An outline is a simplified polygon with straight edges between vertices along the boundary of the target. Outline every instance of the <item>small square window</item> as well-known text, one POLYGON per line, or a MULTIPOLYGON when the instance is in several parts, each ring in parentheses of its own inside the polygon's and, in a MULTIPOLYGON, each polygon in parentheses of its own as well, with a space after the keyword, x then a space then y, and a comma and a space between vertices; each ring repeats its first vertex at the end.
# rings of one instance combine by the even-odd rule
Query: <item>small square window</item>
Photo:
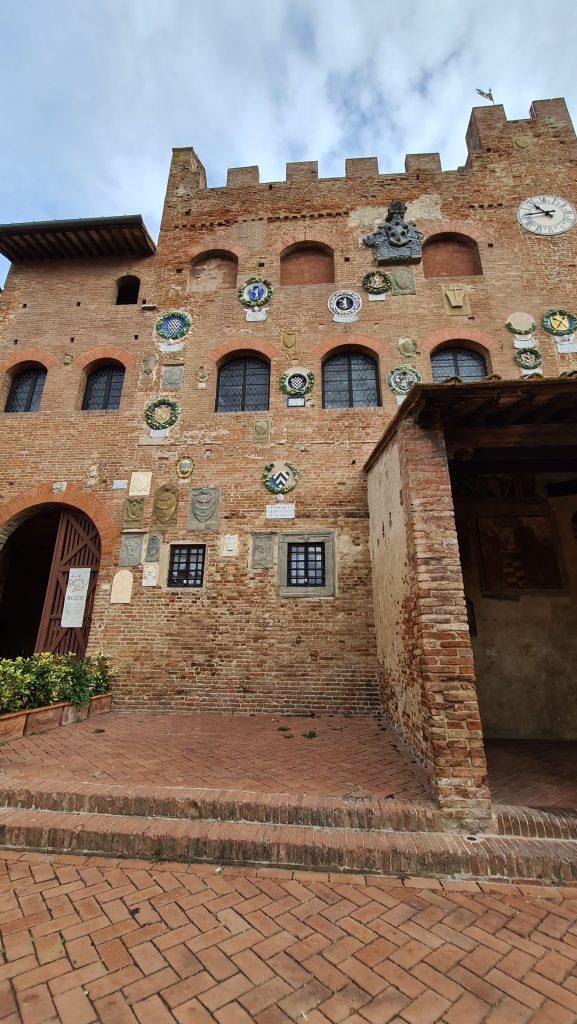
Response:
POLYGON ((206 545, 171 545, 167 584, 171 588, 195 588, 202 587, 203 583, 205 556, 206 545))
POLYGON ((278 592, 280 597, 307 598, 332 597, 335 593, 335 554, 334 533, 328 531, 299 534, 293 533, 283 533, 279 534, 278 569, 278 592))
POLYGON ((288 543, 287 586, 325 587, 325 545, 323 541, 319 543, 306 543, 302 544, 288 543))

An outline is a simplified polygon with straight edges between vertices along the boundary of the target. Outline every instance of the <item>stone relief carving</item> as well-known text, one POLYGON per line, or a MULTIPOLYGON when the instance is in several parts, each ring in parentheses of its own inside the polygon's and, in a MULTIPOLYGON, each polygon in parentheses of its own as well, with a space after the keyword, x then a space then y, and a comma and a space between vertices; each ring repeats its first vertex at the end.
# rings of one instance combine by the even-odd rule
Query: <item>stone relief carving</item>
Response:
POLYGON ((188 519, 188 528, 192 530, 212 530, 218 527, 220 508, 220 488, 214 488, 204 487, 191 489, 188 519))
POLYGON ((144 497, 128 497, 125 502, 123 512, 122 529, 138 529, 142 527, 145 500, 144 497))
POLYGON ((183 379, 184 369, 184 365, 168 365, 162 367, 161 376, 161 388, 168 390, 177 390, 181 388, 183 379))
POLYGON ((145 562, 159 562, 161 543, 161 536, 152 533, 148 538, 145 557, 145 562))
POLYGON ((422 256, 422 233, 418 230, 414 221, 403 221, 408 206, 403 201, 393 200, 388 207, 388 212, 384 222, 380 224, 375 232, 364 237, 363 241, 366 246, 374 248, 377 263, 383 264, 403 262, 418 262, 422 256))
POLYGON ((166 528, 170 528, 177 525, 178 508, 178 496, 179 494, 177 485, 164 484, 155 491, 151 521, 151 525, 166 528))
POLYGON ((131 602, 133 583, 133 573, 128 569, 120 569, 113 577, 110 594, 110 604, 127 604, 131 602))
POLYGON ((274 541, 275 535, 272 533, 256 533, 251 535, 252 541, 251 568, 255 569, 260 568, 272 568, 274 564, 274 541))
POLYGON ((143 534, 135 533, 128 533, 123 535, 122 533, 118 565, 123 566, 138 566, 142 560, 143 534))
POLYGON ((387 277, 389 281, 391 295, 403 295, 416 294, 416 290, 413 271, 407 267, 402 267, 387 271, 387 277))

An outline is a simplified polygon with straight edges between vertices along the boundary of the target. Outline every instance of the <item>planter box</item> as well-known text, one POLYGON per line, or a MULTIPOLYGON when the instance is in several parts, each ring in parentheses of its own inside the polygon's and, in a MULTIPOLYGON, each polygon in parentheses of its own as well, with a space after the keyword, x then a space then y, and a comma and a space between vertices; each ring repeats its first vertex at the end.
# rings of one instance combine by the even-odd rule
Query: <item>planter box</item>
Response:
POLYGON ((103 714, 110 711, 112 700, 112 693, 107 693, 93 697, 86 703, 82 705, 75 705, 65 702, 39 708, 0 715, 0 743, 8 741, 29 735, 43 733, 61 726, 65 726, 86 720, 90 716, 103 714))
POLYGON ((59 726, 63 709, 67 706, 65 702, 41 708, 30 710, 27 713, 26 723, 24 731, 24 735, 29 735, 33 733, 43 733, 59 726))
POLYGON ((88 714, 90 716, 106 713, 110 711, 112 700, 112 693, 107 693, 95 696, 90 699, 88 714))

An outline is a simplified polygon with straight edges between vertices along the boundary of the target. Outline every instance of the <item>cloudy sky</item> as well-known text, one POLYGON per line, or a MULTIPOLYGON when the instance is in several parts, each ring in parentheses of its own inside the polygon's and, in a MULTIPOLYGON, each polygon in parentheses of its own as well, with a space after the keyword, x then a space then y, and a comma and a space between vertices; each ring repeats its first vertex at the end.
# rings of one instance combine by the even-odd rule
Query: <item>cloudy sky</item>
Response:
MULTIPOLYGON (((223 185, 227 167, 259 163, 262 181, 283 179, 285 161, 317 159, 321 176, 342 175, 346 156, 378 156, 381 172, 400 172, 406 152, 440 151, 445 168, 457 167, 465 158, 464 136, 471 106, 481 102, 474 89, 491 87, 510 118, 526 117, 532 99, 564 95, 577 119, 577 78, 574 59, 577 7, 571 0, 445 0, 161 0, 0 0, 0 81, 2 140, 0 148, 0 223, 141 212, 152 234, 157 234, 171 147, 193 145, 207 169, 209 186, 223 185)), ((0 284, 8 266, 0 257, 0 284)))

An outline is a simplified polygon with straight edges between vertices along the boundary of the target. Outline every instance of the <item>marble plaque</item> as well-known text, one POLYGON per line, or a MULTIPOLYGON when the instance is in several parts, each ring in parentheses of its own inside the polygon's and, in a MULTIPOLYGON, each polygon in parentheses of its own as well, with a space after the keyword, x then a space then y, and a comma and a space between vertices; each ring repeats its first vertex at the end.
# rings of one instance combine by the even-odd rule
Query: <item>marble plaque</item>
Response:
POLYGON ((110 604, 126 604, 130 603, 132 597, 133 579, 133 573, 128 569, 119 569, 113 577, 110 595, 110 604))
POLYGON ((577 352, 577 345, 576 341, 564 340, 560 338, 556 340, 557 349, 560 354, 567 353, 573 353, 577 352))
POLYGON ((145 497, 130 497, 126 499, 124 506, 122 526, 123 530, 134 529, 138 529, 142 527, 145 497))
POLYGON ((279 503, 277 504, 270 504, 266 506, 265 515, 267 519, 291 519, 295 518, 295 505, 290 503, 279 503))
POLYGON ((239 535, 223 535, 219 541, 219 554, 223 557, 234 557, 238 556, 239 550, 239 535))
POLYGON ((158 562, 144 564, 142 576, 142 587, 152 587, 156 586, 158 582, 159 568, 158 562))
POLYGON ((162 342, 158 345, 159 350, 164 353, 178 352, 183 350, 184 346, 182 342, 176 341, 168 341, 162 342))
POLYGON ((413 271, 409 268, 404 267, 396 269, 387 269, 387 276, 390 282, 391 294, 394 295, 415 294, 416 291, 413 271))
POLYGON ((153 526, 165 528, 171 528, 177 525, 179 492, 177 485, 164 484, 156 490, 154 497, 151 524, 153 526))
POLYGON ((118 479, 112 481, 112 490, 122 490, 128 488, 128 480, 118 479))
POLYGON ((91 568, 71 568, 69 571, 60 624, 62 628, 82 628, 91 572, 91 568))
POLYGON ((149 495, 151 486, 152 472, 145 471, 147 472, 133 472, 131 475, 130 482, 129 495, 130 497, 137 496, 145 497, 149 495))
POLYGON ((130 567, 136 566, 140 564, 142 560, 142 554, 144 534, 132 533, 126 533, 121 535, 121 540, 119 558, 118 564, 121 566, 130 567))
POLYGON ((161 388, 165 390, 179 390, 182 386, 184 367, 183 365, 171 365, 162 367, 161 382, 161 388))
POLYGON ((275 535, 271 533, 256 533, 251 535, 252 544, 251 557, 251 568, 255 569, 260 568, 272 568, 274 564, 274 539, 275 535))
POLYGON ((203 488, 191 489, 188 518, 188 530, 213 530, 218 529, 220 509, 220 488, 203 488))
POLYGON ((159 561, 161 545, 161 536, 152 533, 148 538, 145 556, 145 562, 157 562, 159 561))

